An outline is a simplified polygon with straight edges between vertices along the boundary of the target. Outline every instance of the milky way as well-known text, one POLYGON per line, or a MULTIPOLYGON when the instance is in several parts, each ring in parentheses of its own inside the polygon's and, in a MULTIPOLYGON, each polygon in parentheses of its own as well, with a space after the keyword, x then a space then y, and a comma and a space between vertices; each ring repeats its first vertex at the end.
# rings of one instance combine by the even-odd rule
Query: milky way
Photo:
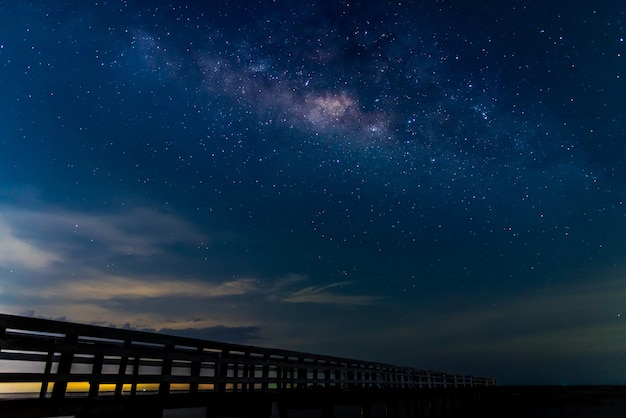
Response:
MULTIPOLYGON (((306 188, 309 195, 332 193, 331 203, 362 198, 362 186, 378 188, 389 204, 369 200, 361 201, 372 212, 390 212, 395 221, 409 222, 409 229, 420 229, 426 223, 415 218, 437 218, 454 207, 460 222, 475 221, 477 209, 501 230, 515 226, 502 220, 519 216, 501 209, 514 201, 527 206, 514 208, 528 218, 553 209, 552 188, 577 183, 582 191, 591 184, 592 170, 584 165, 582 156, 555 129, 557 117, 532 100, 519 100, 519 85, 502 82, 504 69, 491 56, 491 39, 452 38, 415 13, 410 19, 388 11, 377 17, 375 10, 352 14, 347 4, 332 12, 314 7, 303 11, 277 8, 263 12, 237 34, 227 33, 217 17, 214 25, 189 26, 181 16, 176 26, 153 32, 135 30, 132 40, 136 54, 148 57, 140 77, 146 73, 162 83, 187 85, 178 100, 189 95, 211 115, 202 117, 211 130, 200 142, 206 154, 188 147, 198 161, 227 153, 233 182, 250 184, 262 198, 272 194, 256 167, 265 160, 270 171, 281 172, 283 187, 306 188)), ((343 213, 333 212, 332 228, 344 221, 360 229, 372 222, 365 211, 346 220, 343 213)), ((315 214, 316 229, 328 221, 315 214)), ((575 192, 576 186, 562 193, 575 192)))

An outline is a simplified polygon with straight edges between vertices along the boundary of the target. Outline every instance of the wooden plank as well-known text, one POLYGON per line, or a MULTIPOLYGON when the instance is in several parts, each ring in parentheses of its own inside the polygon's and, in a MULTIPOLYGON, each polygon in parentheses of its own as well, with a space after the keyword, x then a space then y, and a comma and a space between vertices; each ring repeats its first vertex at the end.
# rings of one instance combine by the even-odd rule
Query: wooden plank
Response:
POLYGON ((51 353, 39 352, 9 352, 5 351, 0 352, 0 360, 20 361, 41 362, 46 362, 50 354, 51 353))
MULTIPOLYGON (((46 373, 14 372, 0 372, 0 382, 7 383, 24 383, 41 382, 46 379, 46 373)), ((55 376, 50 376, 50 379, 53 380, 55 376)))

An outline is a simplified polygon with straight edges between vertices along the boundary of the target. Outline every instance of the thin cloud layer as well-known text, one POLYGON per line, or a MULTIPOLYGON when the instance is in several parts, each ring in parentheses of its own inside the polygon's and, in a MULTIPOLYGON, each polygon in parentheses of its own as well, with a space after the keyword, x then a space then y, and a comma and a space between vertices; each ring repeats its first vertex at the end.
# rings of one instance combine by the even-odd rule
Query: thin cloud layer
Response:
MULTIPOLYGON (((47 317, 67 316, 68 320, 93 321, 105 320, 118 326, 135 317, 137 323, 147 324, 152 313, 147 310, 143 313, 119 314, 111 306, 119 301, 133 301, 134 305, 141 306, 149 300, 212 299, 238 296, 257 291, 252 278, 225 278, 213 276, 190 278, 181 274, 180 265, 195 262, 193 251, 189 257, 178 254, 173 248, 209 247, 211 239, 177 216, 169 213, 163 213, 138 205, 127 211, 88 212, 33 205, 29 208, 6 205, 0 207, 0 232, 3 238, 0 242, 0 308, 6 312, 18 313, 30 310, 47 317)), ((217 325, 214 321, 201 326, 217 325)))
POLYGON ((96 279, 67 282, 44 289, 39 292, 42 297, 49 298, 56 298, 69 301, 74 300, 101 301, 119 298, 124 299, 171 298, 177 297, 196 298, 213 298, 247 294, 256 291, 255 280, 246 278, 219 283, 208 283, 197 281, 185 281, 174 278, 168 279, 158 278, 152 281, 122 277, 100 277, 96 279))
POLYGON ((21 268, 31 270, 42 270, 51 266, 52 264, 60 259, 58 255, 51 251, 39 247, 40 244, 35 240, 30 240, 19 236, 14 233, 10 225, 0 217, 0 266, 8 269, 21 268))
POLYGON ((163 213, 141 206, 125 211, 113 211, 97 213, 71 211, 59 208, 27 209, 3 206, 0 210, 0 215, 5 223, 25 237, 36 239, 41 252, 44 247, 50 252, 74 251, 65 257, 75 256, 76 249, 83 253, 90 248, 105 249, 108 253, 138 255, 155 255, 164 251, 164 246, 179 243, 195 244, 206 241, 206 237, 198 233, 185 221, 173 214, 163 213), (79 247, 86 247, 81 251, 79 247))
MULTIPOLYGON (((352 294, 349 282, 337 282, 321 286, 309 285, 309 276, 294 274, 278 277, 222 277, 217 274, 188 276, 180 271, 185 265, 198 263, 201 255, 192 251, 180 253, 170 251, 174 247, 201 248, 210 253, 215 235, 228 236, 230 240, 238 238, 224 231, 203 232, 174 214, 161 213, 142 206, 123 212, 110 211, 98 213, 36 206, 26 209, 5 205, 0 208, 3 253, 0 259, 4 272, 0 284, 0 310, 17 314, 28 312, 33 316, 39 316, 137 329, 174 330, 190 335, 219 335, 224 326, 224 335, 239 341, 259 340, 263 321, 289 321, 279 313, 265 314, 268 310, 282 311, 281 305, 324 305, 340 307, 370 306, 380 302, 379 297, 363 294, 352 294)), ((202 261, 208 264, 218 262, 216 258, 202 261)))
POLYGON ((338 305, 352 305, 367 306, 379 302, 381 298, 375 296, 365 295, 352 295, 333 291, 330 289, 340 289, 351 284, 350 282, 338 282, 323 286, 309 286, 289 294, 282 299, 284 302, 295 303, 308 303, 338 305))

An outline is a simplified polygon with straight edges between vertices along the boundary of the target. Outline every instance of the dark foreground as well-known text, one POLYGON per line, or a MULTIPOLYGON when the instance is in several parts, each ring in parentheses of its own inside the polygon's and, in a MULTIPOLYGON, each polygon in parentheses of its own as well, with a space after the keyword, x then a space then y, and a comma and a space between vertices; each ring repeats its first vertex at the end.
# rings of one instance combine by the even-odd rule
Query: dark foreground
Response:
POLYGON ((165 418, 244 417, 285 418, 410 418, 433 417, 449 418, 472 417, 499 418, 553 418, 580 417, 585 418, 626 417, 626 386, 541 386, 505 387, 491 387, 481 393, 480 399, 473 399, 469 402, 460 402, 458 398, 426 393, 410 399, 399 398, 394 396, 385 400, 380 399, 363 402, 363 398, 336 398, 331 402, 323 396, 302 397, 296 396, 269 403, 263 402, 240 402, 236 403, 224 402, 212 402, 213 407, 209 407, 196 405, 192 408, 170 408, 156 415, 148 413, 150 409, 145 403, 140 410, 129 411, 119 410, 114 413, 94 414, 77 414, 76 417, 104 417, 157 416, 165 418))
MULTIPOLYGON (((446 411, 436 408, 418 410, 411 402, 398 402, 392 412, 388 403, 374 402, 370 411, 372 418, 385 418, 395 416, 406 418, 432 417, 451 418, 472 417, 497 418, 566 418, 570 417, 591 418, 601 418, 626 417, 626 386, 539 386, 507 387, 494 387, 484 394, 484 398, 470 406, 460 404, 457 409, 446 411)), ((293 407, 286 412, 286 418, 322 418, 326 415, 322 409, 309 405, 309 409, 293 407)), ((166 410, 162 418, 206 418, 205 408, 166 410)), ((363 418, 362 410, 358 405, 335 405, 331 414, 336 418, 363 418)), ((269 418, 279 418, 278 411, 275 406, 269 418)))
POLYGON ((457 417, 466 417, 471 412, 475 416, 490 418, 520 418, 543 417, 547 418, 558 417, 598 417, 626 417, 626 386, 537 386, 507 387, 490 388, 481 402, 474 404, 470 411, 459 410, 450 416, 457 417))

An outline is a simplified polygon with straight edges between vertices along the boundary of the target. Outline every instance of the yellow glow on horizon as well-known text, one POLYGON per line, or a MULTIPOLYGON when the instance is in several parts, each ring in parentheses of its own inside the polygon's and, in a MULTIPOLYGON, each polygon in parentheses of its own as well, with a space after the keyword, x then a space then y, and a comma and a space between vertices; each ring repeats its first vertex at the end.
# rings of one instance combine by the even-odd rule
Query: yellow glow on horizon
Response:
POLYGON ((141 383, 137 385, 137 392, 155 392, 159 390, 159 384, 157 383, 149 383, 141 384, 141 383))
MULTIPOLYGON (((12 394, 25 395, 31 394, 34 397, 38 397, 40 392, 42 383, 38 382, 0 383, 0 396, 12 394)), ((89 394, 90 383, 86 381, 81 381, 77 382, 67 382, 66 393, 74 395, 85 394, 89 394)), ((159 392, 160 383, 138 383, 136 390, 138 394, 145 392, 159 392)), ((98 394, 111 394, 115 392, 116 384, 112 383, 100 383, 98 387, 98 394)), ((185 392, 189 392, 191 385, 188 383, 172 383, 170 386, 170 391, 185 392)), ((201 391, 211 391, 215 390, 215 384, 199 384, 197 388, 201 391)), ((124 383, 122 387, 122 394, 129 395, 132 389, 132 383, 124 383)), ((51 394, 55 383, 50 382, 47 387, 47 393, 51 394)), ((227 390, 232 390, 232 385, 227 385, 227 390)))
MULTIPOLYGON (((0 383, 0 394, 19 394, 30 393, 39 394, 42 384, 37 382, 26 382, 22 383, 0 383)), ((49 393, 52 389, 53 384, 52 383, 48 385, 48 391, 49 393)))
POLYGON ((89 390, 89 382, 68 382, 66 392, 69 393, 84 392, 88 392, 89 390))
MULTIPOLYGON (((99 384, 99 393, 115 392, 116 384, 106 384, 103 383, 99 384)), ((128 385, 129 389, 130 391, 130 385, 128 385)))

